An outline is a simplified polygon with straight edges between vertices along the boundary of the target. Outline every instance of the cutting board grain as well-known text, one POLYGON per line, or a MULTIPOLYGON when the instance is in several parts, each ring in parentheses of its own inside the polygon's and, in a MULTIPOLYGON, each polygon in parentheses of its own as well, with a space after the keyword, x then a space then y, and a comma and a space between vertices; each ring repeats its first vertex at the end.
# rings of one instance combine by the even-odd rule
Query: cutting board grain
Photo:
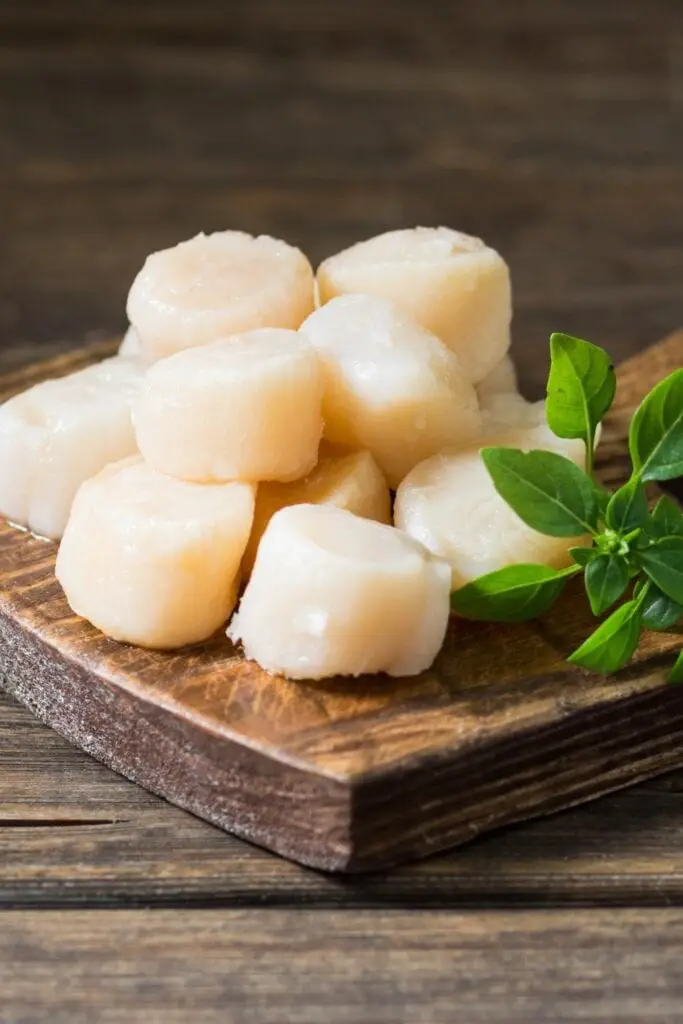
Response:
MULTIPOLYGON (((492 827, 575 804, 683 764, 683 688, 665 685, 666 670, 682 640, 675 634, 648 635, 636 664, 613 678, 594 677, 567 666, 563 659, 592 626, 577 592, 568 593, 550 616, 531 624, 500 626, 453 621, 444 649, 432 670, 412 679, 395 681, 380 677, 301 684, 267 676, 222 638, 180 654, 153 653, 116 644, 71 614, 53 576, 55 546, 0 525, 0 669, 2 685, 60 733, 119 772, 219 826, 295 860, 331 871, 364 871, 391 865, 460 843, 492 827)), ((631 410, 657 379, 683 363, 683 334, 677 334, 621 366, 619 400, 606 426, 599 464, 603 478, 615 484, 628 473, 625 434, 631 410)), ((106 354, 101 346, 0 378, 0 397, 106 354)))

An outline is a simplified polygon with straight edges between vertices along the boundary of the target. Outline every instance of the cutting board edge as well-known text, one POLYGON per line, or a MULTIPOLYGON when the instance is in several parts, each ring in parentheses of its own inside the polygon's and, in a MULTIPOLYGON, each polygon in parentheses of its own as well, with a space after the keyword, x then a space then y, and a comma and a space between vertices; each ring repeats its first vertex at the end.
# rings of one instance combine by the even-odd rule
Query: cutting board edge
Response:
POLYGON ((82 751, 164 799, 248 841, 268 848, 284 856, 327 871, 343 870, 350 857, 351 787, 335 779, 277 760, 245 744, 210 734, 195 722, 179 718, 162 706, 144 702, 69 660, 33 633, 29 634, 11 617, 0 611, 0 687, 38 718, 82 751), (311 807, 317 807, 320 817, 313 821, 311 807), (212 760, 211 754, 220 747, 220 758, 212 760))
MULTIPOLYGON (((416 765, 362 780, 356 789, 352 833, 352 855, 346 870, 363 871, 389 867, 457 846, 482 833, 512 823, 540 817, 683 766, 683 688, 667 685, 665 668, 654 670, 652 687, 594 709, 587 706, 575 709, 561 720, 550 721, 490 745, 485 744, 449 758, 434 757, 419 771, 416 765), (401 827, 391 820, 391 807, 400 809, 401 827), (455 791, 467 794, 460 803, 447 796, 455 791), (381 840, 386 832, 392 835, 391 852, 381 840), (370 831, 363 838, 358 834, 359 827, 370 831), (410 811, 419 806, 420 815, 410 811)), ((671 654, 652 659, 654 664, 669 665, 671 654)))
MULTIPOLYGON (((683 765, 683 689, 661 685, 609 705, 603 712, 609 721, 608 742, 598 748, 605 764, 602 772, 583 757, 585 741, 591 742, 590 723, 600 716, 592 707, 580 707, 541 731, 530 729, 537 759, 535 765, 502 757, 496 767, 502 790, 497 794, 495 776, 471 784, 480 766, 471 751, 442 753, 425 764, 399 762, 377 774, 342 781, 273 760, 264 754, 222 737, 208 737, 219 745, 226 773, 218 782, 223 802, 216 802, 216 790, 203 788, 203 757, 212 762, 205 731, 157 706, 141 707, 139 701, 58 655, 8 617, 0 613, 0 686, 66 739, 132 781, 221 828, 307 866, 333 873, 362 873, 381 870, 458 845, 490 829, 550 813, 683 765), (681 714, 664 716, 666 735, 655 729, 637 759, 619 731, 646 704, 658 715, 665 706, 670 713, 673 700, 681 714), (576 762, 577 776, 572 766, 555 773, 546 749, 576 762), (522 784, 531 771, 538 787, 539 765, 548 769, 540 789, 525 790, 522 784), (578 739, 564 751, 557 735, 564 727, 578 739), (402 816, 398 823, 382 815, 382 806, 398 808, 402 816), (149 766, 150 747, 160 755, 160 764, 149 766), (506 807, 501 806, 513 785, 516 799, 506 807), (420 810, 415 814, 406 813, 407 801, 420 810), (171 755, 178 758, 169 773, 169 741, 171 755), (79 718, 69 714, 74 705, 82 710, 79 718), (157 730, 154 744, 150 744, 149 728, 157 730), (428 792, 419 788, 423 779, 429 778, 428 792), (241 800, 247 800, 248 814, 240 811, 241 800), (442 804, 435 824, 434 802, 442 804), (458 796, 465 789, 469 796, 464 802, 458 796), (392 842, 382 842, 388 830, 392 842)), ((495 762, 498 748, 483 747, 484 758, 495 762)), ((523 748, 524 735, 516 743, 523 748)))
MULTIPOLYGON (((554 769, 552 746, 535 766, 542 769, 545 789, 535 793, 526 783, 524 774, 506 776, 502 761, 498 774, 512 791, 506 808, 496 805, 495 788, 471 787, 469 804, 459 804, 459 817, 453 813, 453 783, 462 782, 463 758, 455 756, 447 738, 440 755, 427 751, 346 776, 278 759, 237 739, 212 733, 196 721, 180 718, 167 708, 126 692, 127 727, 141 746, 129 748, 130 762, 121 757, 120 693, 109 680, 60 654, 63 672, 55 671, 55 648, 37 632, 31 639, 14 616, 0 614, 0 672, 6 671, 0 684, 62 735, 115 770, 166 799, 246 839, 305 864, 328 871, 354 872, 380 869, 453 846, 493 827, 559 810, 683 764, 683 724, 670 715, 631 745, 621 743, 616 716, 606 732, 599 766, 582 760, 584 779, 554 769), (412 824, 407 809, 405 785, 421 777, 427 778, 422 794, 413 792, 422 808, 412 824), (141 754, 158 753, 148 731, 163 739, 166 729, 174 740, 153 770, 141 754), (195 758, 184 774, 170 755, 187 749, 195 758), (71 707, 84 712, 68 721, 63 713, 73 695, 74 675, 81 688, 71 707), (398 824, 379 810, 387 800, 397 808, 398 824), (188 731, 201 741, 201 750, 188 748, 188 731), (97 736, 98 719, 87 716, 99 710, 104 730, 97 736), (44 680, 45 663, 53 665, 52 680, 44 680), (442 786, 438 799, 428 792, 429 786, 442 786), (260 792, 253 790, 254 777, 264 785, 260 792), (222 784, 211 789, 211 772, 222 784)), ((654 374, 660 376, 682 361, 683 332, 679 331, 623 366, 630 372, 630 388, 620 392, 613 416, 614 438, 623 438, 634 395, 654 374)), ((55 371, 62 373, 110 353, 111 342, 0 379, 0 394, 30 385, 55 371)), ((660 679, 651 690, 616 702, 628 733, 629 711, 650 699, 660 715, 683 691, 662 686, 660 679)), ((560 723, 585 725, 603 713, 593 705, 571 709, 560 723)), ((608 447, 602 458, 619 474, 624 459, 608 447)), ((556 723, 541 723, 534 736, 552 737, 556 723)), ((477 743, 467 753, 470 771, 475 764, 477 743)), ((502 730, 493 753, 509 738, 502 730)), ((607 701, 611 715, 616 703, 607 701)))

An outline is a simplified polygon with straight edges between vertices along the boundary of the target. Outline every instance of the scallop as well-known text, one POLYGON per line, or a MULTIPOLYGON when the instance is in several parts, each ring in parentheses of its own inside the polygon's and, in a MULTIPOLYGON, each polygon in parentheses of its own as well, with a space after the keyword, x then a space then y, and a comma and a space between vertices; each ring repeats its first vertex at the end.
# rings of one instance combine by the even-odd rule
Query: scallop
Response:
POLYGON ((442 644, 449 617, 450 570, 446 563, 430 555, 421 545, 392 527, 365 520, 348 511, 322 505, 294 505, 277 512, 270 521, 260 545, 254 569, 228 633, 233 642, 242 641, 246 655, 268 671, 297 679, 318 679, 331 676, 384 672, 393 676, 412 675, 430 667, 442 644))
POLYGON ((134 327, 130 325, 123 337, 118 351, 118 355, 123 357, 135 359, 144 359, 141 339, 138 333, 134 327))
POLYGON ((152 467, 173 477, 198 482, 237 480, 296 480, 311 471, 316 464, 322 428, 321 407, 323 381, 317 357, 310 344, 298 333, 281 329, 262 329, 183 352, 156 363, 148 370, 133 413, 139 449, 152 467))
POLYGON ((509 346, 512 309, 510 277, 507 265, 499 254, 479 239, 444 227, 419 227, 389 232, 357 244, 324 261, 318 270, 317 277, 320 301, 324 303, 342 293, 364 293, 394 301, 424 327, 436 335, 458 355, 463 371, 475 383, 481 381, 501 361, 509 346))
POLYGON ((458 359, 436 338, 388 300, 364 295, 344 295, 330 301, 305 321, 300 332, 310 339, 320 357, 325 383, 323 406, 324 434, 329 441, 371 451, 391 486, 396 487, 407 473, 423 459, 447 447, 465 446, 482 429, 475 389, 462 373, 458 359))
POLYGON ((476 387, 482 418, 482 438, 500 435, 508 431, 537 427, 546 422, 544 401, 530 403, 519 392, 515 368, 510 356, 506 355, 476 387))
POLYGON ((500 396, 518 395, 519 392, 516 369, 512 358, 508 352, 477 385, 476 389, 478 397, 482 406, 493 399, 500 396))
MULTIPOLYGON (((530 402, 522 396, 518 389, 515 367, 510 357, 506 356, 476 388, 482 419, 481 441, 486 444, 506 442, 498 440, 506 434, 522 430, 529 432, 528 437, 533 446, 556 451, 568 457, 583 469, 585 465, 585 446, 583 441, 575 439, 563 439, 556 436, 550 428, 547 419, 545 400, 530 402)), ((602 434, 602 426, 598 425, 595 442, 596 449, 602 434)))
POLYGON ((261 538, 272 516, 283 507, 299 504, 325 504, 348 510, 359 516, 387 524, 391 524, 391 503, 387 483, 370 453, 366 451, 349 451, 325 444, 321 449, 318 463, 312 472, 302 479, 291 483, 263 483, 258 486, 252 532, 242 565, 243 576, 251 573, 261 538))
POLYGON ((235 603, 241 559, 249 536, 254 508, 254 485, 240 483, 201 485, 174 480, 154 471, 137 456, 110 466, 80 488, 59 550, 56 572, 72 610, 113 639, 149 648, 172 649, 205 640, 227 622, 235 603))
POLYGON ((481 401, 482 430, 481 437, 485 439, 501 436, 506 433, 523 429, 531 429, 547 427, 547 421, 544 401, 529 402, 520 393, 502 393, 481 401))
POLYGON ((76 492, 82 483, 109 463, 133 454, 137 448, 131 420, 131 403, 139 388, 144 370, 135 360, 114 357, 63 378, 42 383, 10 399, 0 407, 0 514, 42 536, 58 540, 62 536, 76 492))
POLYGON ((200 234, 173 247, 150 255, 132 285, 127 306, 129 319, 141 338, 143 353, 151 362, 184 349, 204 345, 226 336, 264 327, 297 328, 314 307, 314 278, 310 263, 300 250, 270 236, 254 236, 238 231, 224 231, 208 235, 200 234))
MULTIPOLYGON (((479 576, 514 564, 533 563, 559 568, 571 564, 569 549, 581 543, 581 539, 544 536, 526 525, 497 493, 477 445, 456 453, 442 453, 421 463, 406 478, 397 491, 394 513, 396 525, 449 563, 452 573, 452 585, 455 590, 479 576)), ((571 458, 578 465, 585 463, 585 451, 582 442, 561 440, 542 425, 488 440, 487 444, 520 448, 524 450, 541 449, 553 451, 571 458)))

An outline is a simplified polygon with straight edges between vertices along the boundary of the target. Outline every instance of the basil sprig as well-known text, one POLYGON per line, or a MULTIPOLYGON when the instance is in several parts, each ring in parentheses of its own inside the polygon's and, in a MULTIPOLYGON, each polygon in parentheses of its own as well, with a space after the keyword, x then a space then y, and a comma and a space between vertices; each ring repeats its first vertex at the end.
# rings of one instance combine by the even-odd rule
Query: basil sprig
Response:
MULTIPOLYGON (((683 511, 671 498, 663 497, 649 510, 645 483, 683 476, 683 368, 658 383, 642 402, 630 423, 629 446, 633 469, 629 481, 611 495, 593 479, 594 447, 598 427, 615 398, 616 379, 610 357, 597 345, 563 334, 553 334, 546 406, 548 423, 557 437, 582 439, 586 447, 586 472, 561 455, 544 451, 525 452, 501 447, 482 449, 482 457, 498 493, 524 522, 538 532, 555 537, 584 538, 584 543, 568 549, 574 563, 564 571, 530 564, 510 566, 477 579, 453 593, 452 605, 461 616, 488 621, 525 621, 549 611, 570 577, 583 573, 585 590, 594 616, 601 616, 613 609, 568 661, 594 672, 613 673, 627 664, 635 653, 643 629, 670 630, 683 621, 683 511)), ((670 673, 670 681, 683 683, 683 650, 670 673)))

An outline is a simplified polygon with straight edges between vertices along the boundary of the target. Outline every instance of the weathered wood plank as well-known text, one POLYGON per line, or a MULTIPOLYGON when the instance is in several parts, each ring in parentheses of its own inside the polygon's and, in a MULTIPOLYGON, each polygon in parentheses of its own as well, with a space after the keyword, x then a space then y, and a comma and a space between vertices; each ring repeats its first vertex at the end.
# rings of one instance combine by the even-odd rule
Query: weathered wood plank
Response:
POLYGON ((641 0, 604 0, 589 7, 566 0, 520 0, 512 5, 493 0, 479 0, 478 4, 424 0, 418 6, 410 0, 376 0, 371 4, 356 0, 338 6, 304 0, 284 5, 277 0, 255 0, 227 5, 219 0, 167 0, 162 4, 140 4, 134 0, 94 5, 88 0, 34 0, 29 9, 21 0, 4 0, 0 12, 0 27, 6 40, 40 42, 46 46, 68 42, 109 47, 149 41, 178 49, 193 46, 262 54, 272 60, 295 60, 313 53, 324 59, 396 61, 408 70, 411 66, 484 67, 497 76, 511 67, 586 76, 617 72, 649 79, 669 77, 676 30, 681 25, 681 12, 676 0, 649 0, 645 15, 641 0))
POLYGON ((551 330, 565 329, 607 345, 616 361, 621 361, 683 321, 678 255, 683 249, 683 223, 674 214, 680 195, 679 183, 614 180, 602 183, 569 179, 510 177, 500 170, 489 172, 466 171, 403 182, 311 182, 298 185, 245 184, 237 187, 228 182, 178 182, 174 185, 67 181, 61 183, 9 184, 0 189, 0 211, 6 239, 0 264, 0 333, 6 343, 0 350, 0 362, 8 368, 31 357, 67 350, 87 334, 103 337, 124 329, 126 292, 146 253, 203 230, 228 226, 283 236, 300 245, 316 260, 358 239, 402 224, 447 222, 482 235, 502 251, 511 264, 515 291, 514 352, 526 390, 537 396, 545 383, 547 340, 551 330))
POLYGON ((674 78, 639 80, 621 76, 542 74, 523 67, 491 75, 452 64, 428 66, 320 59, 312 48, 298 60, 273 60, 263 54, 187 48, 130 47, 121 51, 68 46, 12 48, 0 51, 0 111, 5 127, 0 144, 0 177, 5 180, 61 180, 79 178, 175 181, 202 175, 232 181, 286 181, 351 178, 403 180, 419 173, 504 167, 507 174, 603 177, 618 162, 629 175, 680 177, 681 137, 677 130, 679 104, 671 102, 674 78), (52 116, 38 135, 32 129, 48 107, 52 116), (374 118, 362 116, 370 104, 374 118))
POLYGON ((257 915, 238 911, 5 913, 0 916, 0 972, 3 1019, 14 1022, 50 1020, 52 1024, 88 1024, 92 1021, 201 1022, 280 1024, 451 1024, 455 1020, 475 1024, 569 1024, 574 1021, 667 1024, 679 1021, 683 984, 679 961, 683 935, 683 912, 674 910, 558 913, 324 912, 274 910, 257 915))
POLYGON ((603 2, 587 11, 567 0, 442 4, 440 0, 336 4, 260 0, 231 6, 211 0, 146 5, 35 1, 0 5, 0 31, 8 44, 0 50, 0 211, 4 239, 0 273, 0 336, 8 342, 0 356, 5 365, 16 365, 42 343, 46 356, 93 331, 96 338, 123 329, 125 294, 146 253, 198 231, 227 225, 285 235, 319 259, 353 240, 406 223, 446 222, 484 236, 510 259, 517 293, 516 348, 525 386, 538 395, 543 383, 538 357, 551 329, 563 328, 606 343, 620 360, 683 320, 678 267, 683 240, 680 206, 682 154, 678 112, 683 94, 681 50, 682 7, 673 0, 638 3, 603 2))
POLYGON ((169 906, 395 907, 618 906, 683 906, 683 771, 668 775, 586 806, 480 838, 464 848, 383 874, 343 879, 308 871, 227 835, 156 798, 77 751, 8 698, 0 694, 0 908, 169 906))

